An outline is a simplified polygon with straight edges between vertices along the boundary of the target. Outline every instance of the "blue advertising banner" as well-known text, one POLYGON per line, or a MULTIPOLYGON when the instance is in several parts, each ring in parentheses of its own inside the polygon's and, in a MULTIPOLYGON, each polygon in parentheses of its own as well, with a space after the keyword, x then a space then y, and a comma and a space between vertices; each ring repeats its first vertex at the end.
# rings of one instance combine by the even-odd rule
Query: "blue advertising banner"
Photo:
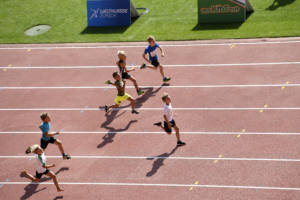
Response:
POLYGON ((130 4, 130 0, 87 0, 87 8, 88 26, 100 27, 105 26, 129 26, 131 23, 130 4))

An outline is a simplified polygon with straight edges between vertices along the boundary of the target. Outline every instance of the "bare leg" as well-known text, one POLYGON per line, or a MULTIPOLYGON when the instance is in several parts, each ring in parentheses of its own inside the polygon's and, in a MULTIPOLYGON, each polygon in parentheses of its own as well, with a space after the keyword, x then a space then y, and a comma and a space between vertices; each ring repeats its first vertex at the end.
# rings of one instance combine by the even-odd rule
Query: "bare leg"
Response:
POLYGON ((175 124, 174 128, 176 132, 176 135, 177 141, 180 141, 179 129, 175 124))
POLYGON ((109 106, 109 109, 114 108, 118 108, 119 106, 120 105, 117 104, 109 106))
POLYGON ((56 144, 58 147, 62 155, 63 153, 64 155, 64 151, 63 146, 61 141, 57 139, 54 144, 56 144))
POLYGON ((161 124, 160 126, 162 130, 168 134, 169 135, 173 134, 171 133, 173 132, 166 132, 166 131, 163 125, 161 124))
POLYGON ((160 71, 161 74, 163 78, 165 77, 163 67, 162 65, 157 66, 159 67, 160 71))
POLYGON ((133 83, 135 87, 136 91, 138 91, 139 90, 136 79, 133 77, 129 78, 129 81, 130 79, 133 83))
POLYGON ((34 182, 39 182, 40 179, 37 178, 30 174, 26 171, 23 171, 21 172, 22 174, 23 175, 27 178, 34 182))
POLYGON ((136 110, 135 109, 135 100, 131 98, 128 98, 129 102, 130 100, 132 111, 136 110))
POLYGON ((49 171, 46 175, 53 179, 53 181, 56 187, 58 192, 65 191, 59 187, 56 175, 51 171, 49 171))
POLYGON ((157 70, 157 67, 155 67, 151 65, 147 65, 147 68, 154 69, 152 70, 157 70))

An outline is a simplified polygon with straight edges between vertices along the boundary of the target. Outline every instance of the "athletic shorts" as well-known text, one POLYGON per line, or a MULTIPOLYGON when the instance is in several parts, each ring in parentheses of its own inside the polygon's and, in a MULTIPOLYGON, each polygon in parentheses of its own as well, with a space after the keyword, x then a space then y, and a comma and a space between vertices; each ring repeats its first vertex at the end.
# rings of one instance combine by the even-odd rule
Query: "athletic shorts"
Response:
POLYGON ((129 94, 125 92, 126 93, 122 96, 116 96, 115 101, 114 99, 115 104, 119 105, 126 100, 129 100, 127 99, 132 98, 129 94))
POLYGON ((54 137, 50 137, 50 139, 48 141, 43 139, 42 137, 40 143, 41 141, 41 147, 42 149, 46 149, 49 143, 53 144, 54 142, 55 144, 56 140, 54 137))
POLYGON ((171 129, 169 128, 167 123, 168 122, 164 121, 164 128, 167 133, 171 133, 172 132, 172 126, 173 128, 176 124, 174 120, 172 120, 171 122, 170 120, 171 128, 171 129))
POLYGON ((122 73, 122 79, 130 79, 131 77, 131 75, 126 72, 124 73, 122 73))
POLYGON ((158 60, 152 60, 151 63, 153 66, 158 67, 160 64, 158 60))
POLYGON ((37 170, 36 173, 35 177, 39 179, 41 179, 42 176, 48 174, 49 172, 49 170, 47 169, 44 171, 46 172, 40 173, 39 174, 37 170))

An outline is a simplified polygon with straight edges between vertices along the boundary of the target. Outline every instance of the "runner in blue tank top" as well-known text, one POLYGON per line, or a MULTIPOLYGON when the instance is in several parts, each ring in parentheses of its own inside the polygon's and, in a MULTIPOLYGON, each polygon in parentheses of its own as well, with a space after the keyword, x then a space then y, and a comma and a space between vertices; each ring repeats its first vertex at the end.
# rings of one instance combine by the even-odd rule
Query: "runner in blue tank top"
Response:
POLYGON ((164 75, 164 71, 163 66, 159 63, 158 58, 157 50, 159 49, 161 52, 162 57, 164 57, 164 53, 163 49, 159 46, 159 44, 155 42, 155 40, 154 36, 149 36, 147 40, 149 44, 145 49, 143 56, 143 57, 147 62, 151 64, 151 65, 142 64, 141 69, 143 69, 147 67, 151 69, 157 70, 158 67, 160 70, 160 72, 163 78, 163 82, 167 82, 171 80, 171 78, 164 75), (147 57, 148 54, 148 59, 147 57))

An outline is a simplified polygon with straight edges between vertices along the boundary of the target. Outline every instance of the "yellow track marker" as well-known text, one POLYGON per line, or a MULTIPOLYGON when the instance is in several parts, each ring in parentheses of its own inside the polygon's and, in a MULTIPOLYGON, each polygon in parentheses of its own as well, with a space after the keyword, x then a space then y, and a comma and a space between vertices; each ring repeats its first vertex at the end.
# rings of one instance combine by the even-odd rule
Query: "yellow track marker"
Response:
POLYGON ((8 70, 5 68, 2 70, 5 72, 8 70))
POLYGON ((266 104, 265 103, 264 108, 268 108, 268 105, 266 104))
POLYGON ((8 67, 11 67, 12 65, 13 64, 9 64, 8 67))
MULTIPOLYGON (((189 191, 192 191, 193 189, 192 185, 189 189, 189 191)), ((197 181, 196 180, 194 184, 196 185, 200 182, 197 181)))
POLYGON ((289 81, 287 81, 286 83, 288 86, 289 82, 289 81))
POLYGON ((32 49, 27 49, 27 52, 30 52, 31 50, 32 49))
MULTIPOLYGON (((246 129, 242 129, 241 132, 241 133, 245 133, 246 131, 246 129)), ((240 138, 241 136, 241 134, 239 134, 235 137, 240 138)))
POLYGON ((233 44, 231 45, 230 46, 231 49, 235 47, 235 45, 233 44))
POLYGON ((285 86, 283 86, 282 85, 281 90, 285 89, 285 86))
POLYGON ((261 110, 258 112, 262 113, 265 111, 261 110))
MULTIPOLYGON (((246 129, 242 129, 241 132, 241 133, 245 133, 246 131, 246 129)), ((235 137, 240 138, 241 136, 241 134, 239 134, 235 137)))
MULTIPOLYGON (((218 157, 221 158, 224 156, 221 154, 219 154, 218 157)), ((215 165, 217 162, 218 164, 218 160, 214 160, 215 165)))

